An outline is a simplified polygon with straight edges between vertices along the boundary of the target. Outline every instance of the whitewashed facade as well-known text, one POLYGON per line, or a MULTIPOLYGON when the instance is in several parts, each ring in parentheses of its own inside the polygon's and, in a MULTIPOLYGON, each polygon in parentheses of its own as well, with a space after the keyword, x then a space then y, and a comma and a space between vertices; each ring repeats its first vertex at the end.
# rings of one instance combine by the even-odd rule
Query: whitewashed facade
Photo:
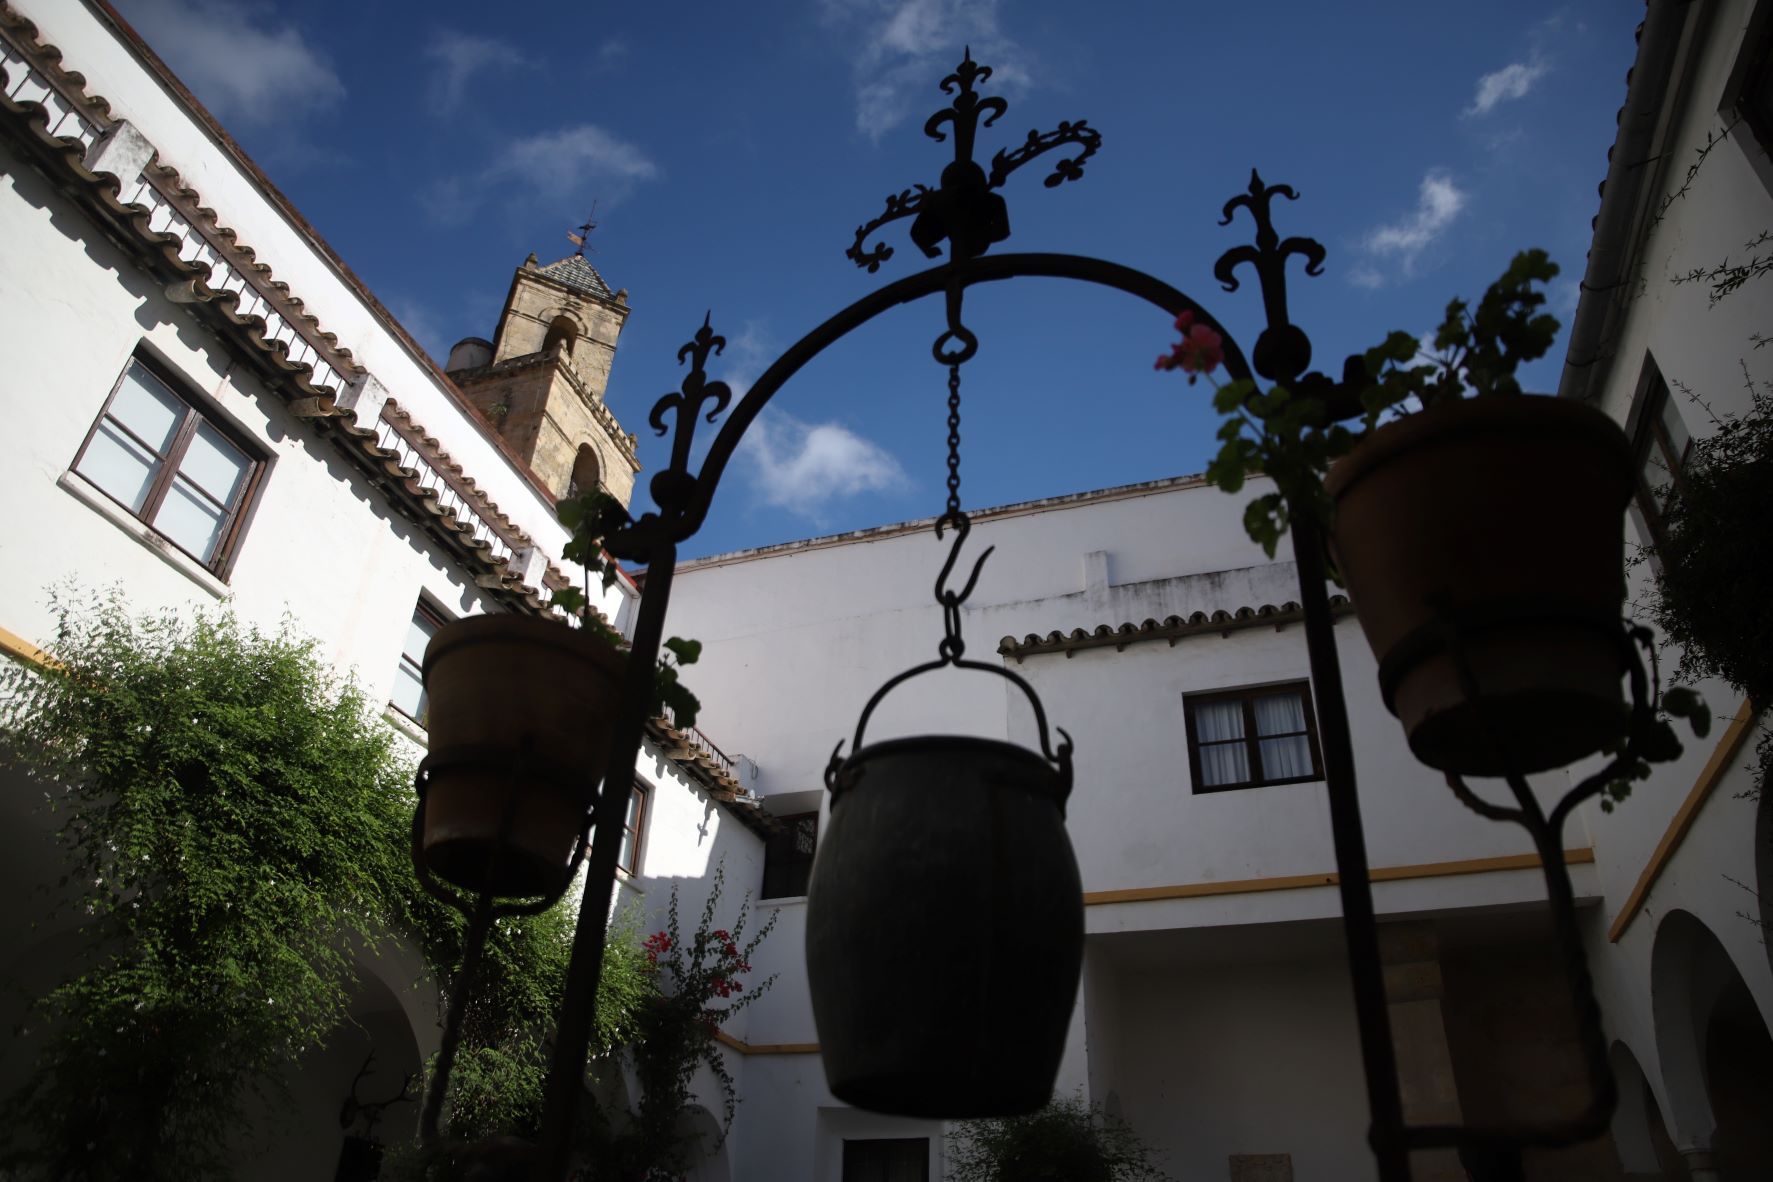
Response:
MULTIPOLYGON (((558 560, 566 536, 553 515, 554 496, 244 156, 102 4, 35 0, 0 7, 0 353, 5 360, 0 476, 9 512, 0 539, 0 642, 9 658, 29 662, 54 633, 47 592, 58 585, 88 596, 118 584, 134 613, 227 604, 244 619, 274 630, 287 613, 339 670, 356 675, 420 756, 427 735, 411 718, 415 614, 421 604, 442 620, 485 611, 539 611, 551 587, 580 578, 558 560), (168 457, 153 480, 143 442, 168 457)), ((330 1177, 341 1146, 338 1112, 370 1047, 377 1055, 360 1095, 382 1100, 439 1044, 438 1014, 414 952, 359 958, 364 980, 347 1029, 303 1067, 290 1099, 239 1146, 240 1176, 276 1180, 330 1177)), ((623 875, 619 897, 659 909, 673 882, 685 883, 685 906, 699 910, 708 867, 722 857, 739 884, 758 877, 761 840, 740 818, 734 771, 704 736, 654 725, 638 771, 648 805, 634 875, 623 875)), ((45 887, 61 877, 49 819, 22 780, 0 783, 0 889, 17 902, 0 920, 2 1023, 12 1031, 25 997, 52 985, 79 945, 68 916, 44 925, 45 887)), ((626 623, 636 591, 625 578, 596 601, 618 626, 626 623)), ((29 1041, 0 1056, 0 1090, 11 1091, 29 1065, 29 1041)), ((411 1132, 415 1106, 390 1108, 383 1133, 411 1132)))
MULTIPOLYGON (((0 355, 7 379, 0 473, 11 513, 0 539, 0 641, 19 660, 49 636, 48 585, 122 583, 136 610, 218 603, 272 626, 288 611, 337 664, 395 702, 416 605, 446 616, 535 608, 563 577, 549 490, 101 2, 0 0, 0 355), (86 462, 90 437, 134 364, 202 414, 257 473, 213 559, 172 522, 117 503, 116 467, 86 462)), ((1371 1178, 1359 1052, 1341 944, 1327 808, 1319 779, 1208 791, 1185 723, 1193 696, 1310 683, 1293 570, 1246 540, 1238 500, 1185 477, 977 512, 971 554, 997 546, 963 618, 972 657, 1008 661, 1076 740, 1077 787, 1067 817, 1086 892, 1087 964, 1059 1083, 1130 1121, 1177 1178, 1371 1178)), ((1748 1178, 1773 1165, 1752 1113, 1768 1093, 1753 1060, 1773 1013, 1773 976, 1756 896, 1773 892, 1770 805, 1741 798, 1756 717, 1714 684, 1707 699, 1742 725, 1717 729, 1611 813, 1584 808, 1568 830, 1571 871, 1625 1095, 1611 1140, 1528 1161, 1532 1178, 1748 1178)), ((717 742, 655 726, 637 772, 649 790, 637 869, 617 891, 656 915, 674 886, 692 917, 721 861, 731 901, 763 887, 768 859, 748 795, 781 818, 822 812, 824 763, 875 687, 936 649, 942 618, 930 592, 945 549, 917 522, 701 560, 679 569, 668 627, 707 645, 691 680, 717 742)), ((1695 153, 1765 79, 1773 7, 1750 0, 1649 5, 1577 324, 1564 396, 1592 399, 1637 433, 1660 376, 1702 391, 1720 413, 1742 408, 1741 373, 1773 378, 1773 350, 1754 350, 1766 300, 1751 288, 1710 308, 1703 288, 1669 280, 1730 255, 1773 222, 1773 167, 1752 123, 1735 122, 1675 202, 1695 153)), ((1561 986, 1541 941, 1543 884, 1524 833, 1474 817, 1408 751, 1379 698, 1372 654, 1345 610, 1336 623, 1387 960, 1416 985, 1392 1004, 1413 1117, 1440 1120, 1541 1116, 1572 1096, 1552 1000, 1561 986)), ((928 1178, 942 1174, 943 1127, 850 1110, 825 1090, 802 959, 805 899, 791 895, 758 902, 779 924, 755 960, 776 985, 724 1033, 742 1104, 730 1139, 696 1174, 704 1182, 845 1182, 845 1142, 920 1139, 928 1178)), ((437 1045, 436 1019, 411 957, 373 963, 352 1030, 305 1068, 289 1119, 242 1151, 242 1177, 323 1177, 338 1153, 337 1108, 369 1043, 379 1046, 377 1094, 437 1045)), ((945 671, 886 701, 870 734, 959 733, 1030 742, 1030 715, 998 679, 945 671)), ((56 875, 45 821, 13 784, 0 784, 0 886, 18 899, 56 875)), ((43 985, 73 938, 15 909, 0 924, 19 984, 43 985)), ((624 580, 599 605, 622 625, 636 596, 624 580)), ((1419 1178, 1460 1178, 1451 1158, 1420 1161, 1419 1178)), ((391 706, 389 720, 420 745, 425 733, 391 706)), ((22 1067, 0 1058, 0 1086, 22 1067)))

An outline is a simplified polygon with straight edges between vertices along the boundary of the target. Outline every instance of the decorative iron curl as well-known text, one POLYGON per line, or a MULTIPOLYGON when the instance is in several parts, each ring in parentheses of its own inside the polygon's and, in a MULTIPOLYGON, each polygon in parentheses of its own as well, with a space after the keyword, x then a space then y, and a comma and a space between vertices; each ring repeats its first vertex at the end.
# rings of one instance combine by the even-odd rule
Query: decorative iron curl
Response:
POLYGON ((1043 181, 1044 187, 1055 188, 1065 182, 1081 179, 1085 162, 1101 148, 1101 133, 1088 125, 1086 120, 1061 122, 1056 130, 1043 133, 1031 129, 1025 142, 1019 148, 998 151, 993 157, 989 180, 990 188, 1000 187, 1014 171, 1042 154, 1068 144, 1078 144, 1083 149, 1078 155, 1063 158, 1056 162, 1054 169, 1043 181))
POLYGON ((846 251, 846 256, 871 273, 878 272, 880 264, 894 256, 894 248, 882 242, 864 250, 866 240, 873 232, 894 221, 915 215, 922 210, 924 197, 932 191, 928 186, 916 184, 911 188, 886 198, 884 213, 857 228, 854 242, 846 251))

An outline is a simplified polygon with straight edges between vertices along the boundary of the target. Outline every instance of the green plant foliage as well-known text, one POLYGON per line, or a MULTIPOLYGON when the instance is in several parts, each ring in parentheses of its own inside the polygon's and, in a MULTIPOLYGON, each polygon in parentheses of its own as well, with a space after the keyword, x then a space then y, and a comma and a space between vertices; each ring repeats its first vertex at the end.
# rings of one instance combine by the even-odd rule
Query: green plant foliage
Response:
POLYGON ((774 984, 774 975, 747 987, 738 974, 751 972, 750 958, 773 928, 779 913, 775 912, 747 938, 746 930, 751 918, 749 897, 741 903, 729 929, 714 927, 724 885, 724 861, 716 866, 705 905, 693 934, 686 943, 680 929, 677 891, 673 887, 665 928, 644 940, 641 947, 658 981, 658 995, 637 1011, 638 1035, 630 1051, 641 1094, 628 1128, 613 1136, 593 1158, 594 1178, 611 1182, 667 1182, 681 1177, 693 1161, 693 1154, 718 1148, 684 1143, 679 1124, 694 1095, 691 1086, 697 1068, 706 1063, 722 1089, 722 1137, 736 1116, 737 1094, 716 1038, 720 1026, 760 998, 774 984))
POLYGON ((1245 506, 1246 533, 1272 557, 1289 527, 1291 512, 1308 512, 1327 527, 1332 509, 1321 485, 1330 465, 1353 448, 1386 417, 1426 409, 1467 396, 1506 396, 1522 394, 1514 374, 1518 366, 1544 356, 1555 339, 1559 321, 1541 310, 1546 298, 1538 287, 1558 275, 1558 268, 1541 249, 1520 252, 1474 307, 1461 298, 1450 301, 1428 352, 1413 334, 1396 330, 1362 356, 1370 384, 1360 397, 1366 416, 1358 430, 1331 422, 1324 402, 1275 385, 1265 391, 1249 380, 1232 381, 1215 391, 1214 409, 1226 417, 1217 434, 1221 447, 1206 469, 1207 480, 1229 493, 1239 492, 1252 471, 1268 475, 1278 487, 1245 506))
MULTIPOLYGON (((1712 677, 1721 679, 1760 706, 1773 702, 1773 549, 1753 541, 1765 528, 1766 507, 1773 503, 1773 389, 1750 382, 1751 405, 1744 414, 1719 419, 1711 435, 1694 440, 1662 514, 1650 616, 1662 636, 1682 649, 1675 680, 1686 684, 1712 677)), ((1764 790, 1773 758, 1773 737, 1763 734, 1758 747, 1757 787, 1764 790)))
MULTIPOLYGON (((394 932, 415 937, 446 1000, 455 988, 466 923, 419 889, 410 864, 413 770, 377 708, 354 683, 339 678, 287 621, 275 634, 244 625, 224 610, 130 618, 117 591, 90 605, 65 590, 53 596, 58 623, 46 670, 8 663, 0 671, 0 760, 41 782, 58 816, 67 872, 61 883, 90 953, 67 979, 38 1000, 25 1031, 39 1055, 31 1079, 5 1102, 0 1169, 59 1179, 221 1180, 255 1096, 275 1096, 284 1077, 343 1020, 354 981, 353 950, 373 951, 394 932)), ((545 914, 496 924, 471 1002, 445 1124, 454 1137, 535 1130, 547 1057, 543 1040, 562 992, 574 921, 570 897, 545 914)), ((639 944, 637 913, 612 924, 598 997, 594 1050, 603 1055, 634 1037, 638 1015, 656 989, 639 944)))
POLYGON ((962 1122, 948 1138, 946 1178, 951 1182, 1159 1182, 1167 1177, 1154 1165, 1152 1152, 1126 1123, 1105 1114, 1099 1105, 1086 1105, 1080 1097, 1057 1099, 1039 1111, 1027 1116, 962 1122))
MULTIPOLYGON (((591 574, 598 574, 606 591, 615 581, 619 569, 603 549, 604 537, 626 518, 626 512, 616 500, 602 489, 592 489, 556 503, 557 518, 572 533, 562 557, 585 567, 587 583, 583 589, 567 587, 553 593, 550 604, 578 622, 579 626, 618 648, 626 648, 626 641, 591 607, 588 582, 591 574)), ((696 663, 702 650, 701 642, 672 636, 664 642, 655 674, 650 714, 654 717, 669 715, 678 727, 694 727, 701 702, 680 680, 680 668, 696 663)))
MULTIPOLYGON (((499 1134, 538 1138, 550 1050, 547 1040, 562 997, 574 933, 574 892, 569 891, 562 901, 540 915, 500 919, 490 933, 481 970, 467 1000, 463 1018, 463 1043, 452 1071, 442 1132, 452 1142, 474 1141, 499 1134)), ((631 906, 616 914, 607 931, 589 1052, 593 1059, 606 1058, 638 1036, 640 1015, 657 994, 654 974, 639 945, 640 910, 631 906)), ((455 997, 465 926, 455 912, 435 906, 424 939, 440 969, 445 1004, 455 997)))
POLYGON ((360 688, 338 678, 288 625, 273 635, 243 624, 224 611, 130 619, 115 592, 87 610, 64 592, 56 597, 57 631, 46 671, 11 665, 0 675, 0 737, 6 762, 41 780, 62 820, 59 834, 88 956, 78 973, 40 999, 31 1023, 42 1048, 36 1072, 7 1105, 8 1163, 62 1179, 200 1179, 225 1177, 225 1152, 254 1093, 265 1091, 345 1018, 353 947, 373 948, 403 922, 412 884, 405 843, 411 815, 410 772, 360 688))

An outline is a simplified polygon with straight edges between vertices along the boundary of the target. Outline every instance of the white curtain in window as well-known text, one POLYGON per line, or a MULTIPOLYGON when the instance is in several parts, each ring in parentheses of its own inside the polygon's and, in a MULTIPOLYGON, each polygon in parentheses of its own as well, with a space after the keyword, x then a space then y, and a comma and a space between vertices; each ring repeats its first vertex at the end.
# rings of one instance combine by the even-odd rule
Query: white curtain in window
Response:
POLYGON ((1241 741, 1244 735, 1242 702, 1234 701, 1198 703, 1193 710, 1203 788, 1246 782, 1251 779, 1246 744, 1241 741))
POLYGON ((1248 782, 1251 778, 1248 767, 1247 748, 1243 741, 1213 745, 1202 745, 1199 749, 1199 754, 1203 787, 1213 787, 1248 782))
POLYGON ((1261 738, 1259 744, 1262 763, 1262 778, 1272 780, 1310 776, 1313 770, 1308 736, 1302 733, 1306 730, 1303 700, 1300 691, 1290 691, 1283 693, 1259 696, 1253 702, 1258 736, 1280 735, 1285 737, 1261 738))
POLYGON ((1240 738, 1244 736, 1242 703, 1235 700, 1220 702, 1198 703, 1193 710, 1197 739, 1204 744, 1240 738))

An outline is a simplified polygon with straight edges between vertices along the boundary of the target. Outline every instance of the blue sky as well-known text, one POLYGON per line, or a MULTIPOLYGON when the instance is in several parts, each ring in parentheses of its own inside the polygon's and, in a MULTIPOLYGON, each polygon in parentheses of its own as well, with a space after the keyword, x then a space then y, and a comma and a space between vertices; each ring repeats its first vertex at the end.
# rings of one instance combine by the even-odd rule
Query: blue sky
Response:
MULTIPOLYGON (((913 181, 934 184, 950 150, 922 137, 922 120, 946 102, 935 88, 969 42, 1011 110, 979 139, 981 158, 1065 119, 1087 118, 1105 141, 1080 181, 1047 190, 1037 163, 1004 187, 1014 236, 1000 248, 1089 254, 1151 271, 1209 306, 1248 349, 1263 321, 1254 280, 1223 294, 1210 273, 1219 253, 1250 238, 1247 218, 1220 228, 1219 210, 1256 168, 1301 194, 1276 206, 1280 232, 1315 236, 1329 251, 1322 278, 1290 271, 1291 307, 1327 367, 1396 329, 1427 333, 1451 295, 1477 295, 1519 247, 1544 246, 1563 267, 1551 307, 1569 321, 1642 8, 1634 3, 1168 3, 1061 4, 1046 0, 760 0, 745 4, 256 3, 251 0, 117 0, 119 7, 424 345, 440 358, 463 335, 490 336, 513 269, 533 249, 545 262, 571 252, 565 233, 599 201, 592 262, 632 300, 607 400, 641 439, 642 484, 669 454, 644 421, 655 399, 678 386, 677 350, 709 311, 730 345, 711 370, 741 387, 807 330, 871 289, 923 267, 900 222, 887 232, 898 253, 871 277, 843 257, 855 227, 913 181)), ((1200 471, 1213 449, 1209 388, 1151 368, 1172 336, 1164 315, 1119 294, 1052 280, 978 288, 966 308, 982 349, 964 371, 963 499, 978 507, 1200 471)), ((934 514, 943 506, 946 375, 928 356, 943 310, 934 300, 888 314, 826 353, 773 399, 684 554, 704 554, 934 514)), ((1530 388, 1555 389, 1562 344, 1527 375, 1530 388)))

